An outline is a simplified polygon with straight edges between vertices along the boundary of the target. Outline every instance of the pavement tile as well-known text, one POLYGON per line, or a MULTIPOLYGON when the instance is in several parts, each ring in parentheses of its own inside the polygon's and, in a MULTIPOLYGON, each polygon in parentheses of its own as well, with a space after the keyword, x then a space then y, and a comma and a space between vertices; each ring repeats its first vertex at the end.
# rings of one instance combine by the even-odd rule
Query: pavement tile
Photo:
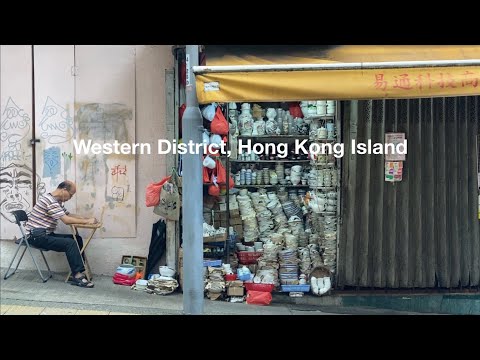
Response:
POLYGON ((120 312, 109 312, 108 316, 109 315, 138 315, 133 313, 120 312))
POLYGON ((3 315, 12 307, 12 305, 8 305, 0 304, 0 314, 3 315))
POLYGON ((90 310, 78 310, 75 315, 108 315, 109 313, 108 311, 104 311, 90 310))
POLYGON ((14 305, 4 314, 7 315, 38 315, 46 308, 42 307, 25 306, 19 305, 14 305))
POLYGON ((75 315, 78 311, 77 309, 65 308, 57 308, 47 307, 39 314, 42 315, 75 315))

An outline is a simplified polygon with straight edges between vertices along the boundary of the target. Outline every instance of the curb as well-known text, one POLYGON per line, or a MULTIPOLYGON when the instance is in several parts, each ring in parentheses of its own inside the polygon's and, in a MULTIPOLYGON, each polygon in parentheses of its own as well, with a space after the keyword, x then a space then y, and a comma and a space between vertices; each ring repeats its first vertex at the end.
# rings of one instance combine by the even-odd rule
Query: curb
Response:
POLYGON ((382 309, 388 309, 408 312, 446 314, 465 315, 480 315, 480 294, 455 294, 401 295, 367 295, 337 294, 319 297, 307 293, 303 297, 297 298, 288 297, 288 293, 273 293, 274 302, 299 305, 328 306, 361 307, 370 307, 382 309))

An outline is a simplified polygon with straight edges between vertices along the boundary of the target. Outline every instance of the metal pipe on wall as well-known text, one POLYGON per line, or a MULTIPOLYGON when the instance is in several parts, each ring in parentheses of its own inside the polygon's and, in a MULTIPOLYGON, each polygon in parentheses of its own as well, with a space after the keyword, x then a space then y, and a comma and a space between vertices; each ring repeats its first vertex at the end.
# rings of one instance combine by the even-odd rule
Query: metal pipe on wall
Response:
POLYGON ((257 65, 244 65, 222 66, 196 66, 192 69, 195 74, 218 73, 251 72, 296 71, 329 70, 344 70, 367 69, 384 69, 407 68, 442 67, 471 66, 480 66, 480 59, 472 59, 470 60, 444 60, 422 61, 407 61, 385 62, 363 62, 341 63, 311 64, 279 64, 257 65))
MULTIPOLYGON (((187 153, 183 157, 183 164, 182 181, 183 185, 182 202, 182 213, 184 221, 183 232, 183 246, 184 254, 183 269, 184 273, 183 292, 183 313, 189 315, 196 315, 203 314, 204 300, 203 269, 203 219, 202 215, 203 205, 202 154, 187 153)), ((187 69, 186 90, 186 108, 182 121, 182 132, 184 144, 191 141, 195 144, 202 143, 202 117, 198 103, 192 66, 197 66, 199 57, 198 45, 186 45, 186 65, 187 69)))
POLYGON ((36 165, 36 143, 40 141, 36 139, 36 135, 35 128, 36 130, 35 103, 35 52, 34 45, 31 45, 31 58, 32 62, 31 66, 32 72, 32 137, 30 141, 30 145, 32 146, 32 206, 36 205, 37 195, 38 197, 37 190, 37 181, 36 172, 37 174, 36 165))

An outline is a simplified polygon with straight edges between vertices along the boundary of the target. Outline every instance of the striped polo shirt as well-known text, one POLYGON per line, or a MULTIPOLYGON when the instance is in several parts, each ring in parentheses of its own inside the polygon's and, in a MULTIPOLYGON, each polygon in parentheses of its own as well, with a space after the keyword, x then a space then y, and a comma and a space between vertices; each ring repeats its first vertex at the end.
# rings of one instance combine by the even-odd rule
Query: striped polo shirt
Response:
POLYGON ((69 215, 69 212, 65 208, 62 203, 58 201, 49 193, 40 197, 28 217, 29 218, 25 225, 25 229, 29 231, 35 228, 43 228, 47 229, 47 233, 53 232, 56 228, 58 219, 59 219, 65 215, 69 215))

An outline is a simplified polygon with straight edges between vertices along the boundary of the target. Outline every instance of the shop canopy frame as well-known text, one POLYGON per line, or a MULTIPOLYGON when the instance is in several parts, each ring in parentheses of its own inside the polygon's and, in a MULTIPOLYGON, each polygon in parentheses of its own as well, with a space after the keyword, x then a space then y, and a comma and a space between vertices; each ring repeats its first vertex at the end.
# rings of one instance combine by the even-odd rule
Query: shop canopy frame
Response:
POLYGON ((337 59, 344 59, 349 62, 341 62, 315 58, 279 56, 268 59, 257 57, 243 58, 227 57, 218 61, 213 61, 214 65, 196 66, 192 69, 195 75, 197 96, 200 104, 215 102, 277 102, 326 99, 339 100, 393 99, 480 95, 480 46, 454 47, 402 47, 388 46, 384 52, 378 53, 378 47, 362 46, 349 47, 345 46, 341 57, 337 53, 337 59), (380 61, 348 61, 367 58, 380 61), (438 55, 438 61, 431 58, 438 55), (387 61, 396 58, 400 61, 387 61), (281 63, 286 60, 291 63, 281 63))

